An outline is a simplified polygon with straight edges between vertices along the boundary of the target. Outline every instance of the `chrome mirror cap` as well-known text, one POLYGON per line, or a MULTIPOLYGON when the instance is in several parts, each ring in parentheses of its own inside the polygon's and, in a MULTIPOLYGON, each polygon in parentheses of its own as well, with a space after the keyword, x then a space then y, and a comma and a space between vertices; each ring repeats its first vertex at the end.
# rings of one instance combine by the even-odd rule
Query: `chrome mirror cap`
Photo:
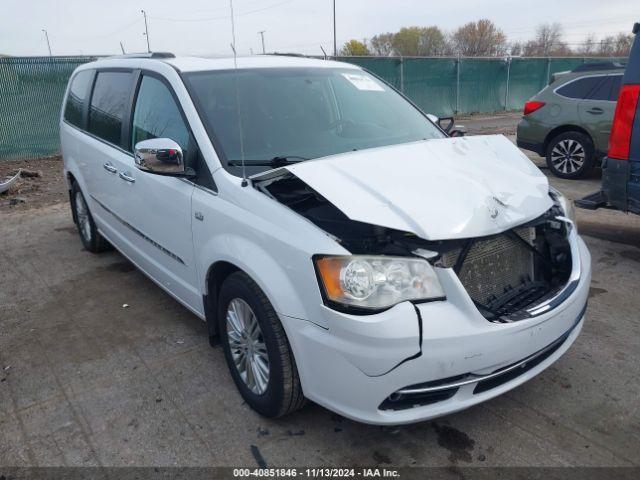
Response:
POLYGON ((184 163, 183 153, 181 147, 173 140, 166 138, 156 138, 138 142, 135 146, 134 151, 134 158, 136 166, 139 170, 151 173, 170 175, 185 175, 186 171, 184 163))

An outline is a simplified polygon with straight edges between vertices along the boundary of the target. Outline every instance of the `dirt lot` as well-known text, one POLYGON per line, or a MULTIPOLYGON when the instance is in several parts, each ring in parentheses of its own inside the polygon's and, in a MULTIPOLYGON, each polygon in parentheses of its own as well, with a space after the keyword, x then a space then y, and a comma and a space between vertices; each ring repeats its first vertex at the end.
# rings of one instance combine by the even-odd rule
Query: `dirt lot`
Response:
MULTIPOLYGON (((176 466, 233 465, 257 466, 262 460, 268 465, 491 466, 621 466, 640 465, 640 412, 637 407, 640 396, 640 300, 635 295, 640 284, 640 218, 609 211, 579 212, 579 227, 592 253, 594 273, 587 321, 580 337, 564 357, 538 377, 509 393, 471 409, 433 421, 397 428, 381 428, 354 423, 313 404, 277 422, 261 418, 242 403, 228 374, 221 350, 209 348, 204 325, 115 252, 95 256, 83 251, 70 216, 63 185, 55 159, 29 166, 43 172, 42 179, 29 180, 20 192, 28 202, 13 207, 0 203, 0 465, 176 466)), ((517 115, 463 119, 470 132, 513 134, 517 115)), ((597 190, 598 176, 580 182, 550 181, 573 198, 597 190)), ((0 163, 0 176, 15 167, 0 163)))

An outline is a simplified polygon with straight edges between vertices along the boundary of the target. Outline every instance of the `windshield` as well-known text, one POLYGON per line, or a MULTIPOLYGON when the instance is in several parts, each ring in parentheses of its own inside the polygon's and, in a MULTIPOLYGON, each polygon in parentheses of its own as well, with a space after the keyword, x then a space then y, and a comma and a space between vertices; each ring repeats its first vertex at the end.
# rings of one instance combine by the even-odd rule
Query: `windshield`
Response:
MULTIPOLYGON (((207 129, 227 169, 238 176, 241 170, 227 163, 239 164, 243 154, 247 166, 258 163, 264 165, 273 159, 298 161, 351 151, 428 139, 445 137, 425 116, 390 87, 362 70, 325 68, 260 68, 254 69, 196 72, 185 74, 185 80, 207 129)), ((250 168, 250 175, 270 167, 250 168)))

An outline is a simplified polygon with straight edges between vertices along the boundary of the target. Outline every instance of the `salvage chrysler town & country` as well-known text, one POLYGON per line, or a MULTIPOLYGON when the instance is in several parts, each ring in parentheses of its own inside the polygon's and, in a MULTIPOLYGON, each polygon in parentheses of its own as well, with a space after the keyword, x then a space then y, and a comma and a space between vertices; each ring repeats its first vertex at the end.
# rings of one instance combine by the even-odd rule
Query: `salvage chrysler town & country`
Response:
POLYGON ((167 53, 103 59, 80 66, 70 79, 60 118, 61 142, 73 216, 85 249, 96 253, 112 245, 169 294, 206 322, 212 343, 222 345, 232 378, 245 402, 262 415, 278 417, 298 409, 308 399, 349 418, 373 424, 404 424, 455 412, 504 393, 543 371, 568 349, 582 329, 591 274, 590 255, 574 224, 572 206, 510 141, 500 135, 452 138, 392 87, 358 67, 338 62, 281 56, 262 56, 233 59, 177 58, 167 53))

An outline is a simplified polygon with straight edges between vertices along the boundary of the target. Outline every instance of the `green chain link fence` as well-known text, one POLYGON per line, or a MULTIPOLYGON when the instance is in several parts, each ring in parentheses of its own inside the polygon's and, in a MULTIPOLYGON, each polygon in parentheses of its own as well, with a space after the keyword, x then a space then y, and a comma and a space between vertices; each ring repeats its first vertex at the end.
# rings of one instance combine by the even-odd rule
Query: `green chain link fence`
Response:
POLYGON ((59 153, 59 135, 58 122, 61 104, 69 77, 76 67, 93 59, 88 57, 1 57, 0 62, 0 160, 19 158, 31 158, 59 153))
POLYGON ((340 60, 359 65, 376 74, 400 90, 426 112, 441 116, 474 113, 487 113, 505 110, 521 110, 525 102, 548 84, 553 73, 570 70, 586 62, 620 61, 627 60, 622 58, 583 57, 551 58, 444 58, 440 57, 428 58, 400 57, 395 58, 377 57, 342 57, 340 60))
MULTIPOLYGON (((426 112, 442 116, 477 112, 482 113, 521 109, 525 101, 546 86, 553 73, 570 70, 586 62, 612 60, 600 58, 436 58, 343 57, 338 60, 357 64, 376 74, 403 92, 426 112)), ((0 61, 0 160, 45 156, 59 152, 58 119, 63 95, 70 75, 78 65, 94 60, 94 57, 2 57, 0 61)))

